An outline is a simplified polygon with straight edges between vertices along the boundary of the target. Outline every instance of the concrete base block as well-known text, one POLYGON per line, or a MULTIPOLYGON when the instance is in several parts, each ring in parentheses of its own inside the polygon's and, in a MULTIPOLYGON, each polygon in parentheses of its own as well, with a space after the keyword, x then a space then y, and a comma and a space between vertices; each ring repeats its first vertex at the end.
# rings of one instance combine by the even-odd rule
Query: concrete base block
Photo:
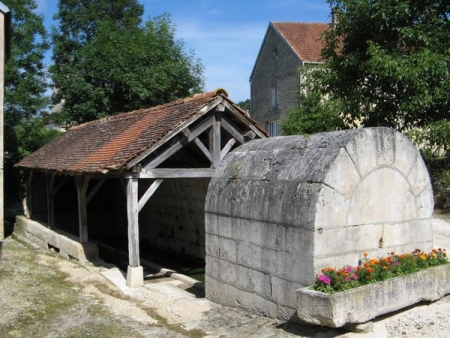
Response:
POLYGON ((140 287, 144 285, 144 281, 143 270, 142 266, 134 267, 128 266, 127 271, 127 278, 126 285, 131 288, 133 288, 140 287))
POLYGON ((63 257, 75 259, 79 261, 94 260, 98 258, 98 249, 96 244, 90 242, 84 243, 79 243, 77 237, 60 230, 50 229, 43 223, 29 219, 22 215, 16 217, 16 226, 23 232, 25 236, 36 243, 40 246, 46 249, 50 246, 56 249, 63 257))

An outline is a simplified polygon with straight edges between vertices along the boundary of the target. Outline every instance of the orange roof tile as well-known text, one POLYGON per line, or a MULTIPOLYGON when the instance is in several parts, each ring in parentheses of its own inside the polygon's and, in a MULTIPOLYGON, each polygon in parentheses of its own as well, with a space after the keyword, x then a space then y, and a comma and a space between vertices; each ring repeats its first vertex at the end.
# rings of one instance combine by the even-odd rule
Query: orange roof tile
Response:
POLYGON ((162 140, 179 126, 215 100, 221 97, 231 102, 223 89, 218 91, 201 94, 197 94, 190 98, 182 99, 166 104, 151 108, 143 109, 104 118, 73 127, 65 133, 21 161, 16 166, 26 168, 49 170, 61 172, 82 172, 99 173, 124 169, 128 163, 158 142, 162 140))
POLYGON ((324 42, 321 38, 322 34, 330 28, 330 25, 325 23, 309 23, 287 22, 272 22, 273 27, 277 30, 302 61, 309 62, 322 62, 321 55, 321 51, 324 46, 324 42))

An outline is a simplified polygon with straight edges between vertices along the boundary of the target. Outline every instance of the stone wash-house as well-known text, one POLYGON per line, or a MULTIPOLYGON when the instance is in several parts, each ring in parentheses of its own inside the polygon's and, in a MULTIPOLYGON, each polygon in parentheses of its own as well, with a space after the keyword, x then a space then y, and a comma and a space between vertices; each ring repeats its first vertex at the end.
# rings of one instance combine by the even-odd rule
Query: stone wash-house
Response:
POLYGON ((286 114, 300 103, 296 95, 302 79, 298 71, 300 67, 322 63, 321 52, 323 45, 321 38, 322 33, 330 28, 330 24, 322 23, 271 22, 268 27, 250 77, 251 95, 251 117, 267 130, 271 136, 281 135, 280 125, 282 119, 286 114))
MULTIPOLYGON (((28 230, 38 228, 32 235, 61 251, 65 250, 62 245, 48 229, 62 229, 85 247, 93 247, 88 239, 104 242, 112 239, 128 248, 129 263, 127 274, 127 285, 138 286, 143 284, 143 273, 140 264, 140 243, 144 243, 150 247, 204 260, 205 256, 205 226, 204 207, 208 185, 219 163, 225 155, 240 145, 252 139, 266 138, 267 134, 243 111, 230 100, 224 90, 220 89, 213 92, 205 93, 152 108, 142 109, 97 120, 74 127, 17 164, 22 169, 27 173, 28 180, 27 197, 27 216, 18 216, 16 222, 28 230)), ((66 255, 73 256, 77 254, 77 250, 67 250, 66 255)))

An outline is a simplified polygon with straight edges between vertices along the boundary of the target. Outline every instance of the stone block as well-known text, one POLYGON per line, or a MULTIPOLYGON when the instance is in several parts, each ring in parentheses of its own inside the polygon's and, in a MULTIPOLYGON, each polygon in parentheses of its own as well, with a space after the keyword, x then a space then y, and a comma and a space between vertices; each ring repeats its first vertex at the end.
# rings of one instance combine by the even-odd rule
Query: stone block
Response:
POLYGON ((128 266, 127 270, 127 274, 126 285, 131 288, 134 288, 143 286, 144 284, 143 270, 142 266, 134 267, 128 266))
POLYGON ((425 164, 420 154, 417 154, 415 164, 413 164, 409 175, 408 174, 408 179, 411 184, 414 195, 416 196, 426 189, 431 185, 430 178, 425 164))
POLYGON ((347 222, 347 219, 350 200, 325 184, 319 192, 315 208, 315 225, 316 229, 323 229, 346 226, 347 222))
POLYGON ((351 197, 355 188, 359 183, 361 179, 359 174, 356 168, 354 163, 344 148, 341 148, 337 157, 333 163, 326 176, 324 180, 324 184, 334 189, 339 193, 347 198, 351 197))
POLYGON ((432 223, 432 219, 426 219, 422 220, 414 220, 407 222, 395 223, 383 224, 383 247, 397 247, 407 245, 414 243, 428 242, 432 243, 433 239, 432 223))
POLYGON ((343 227, 323 230, 321 233, 316 232, 314 242, 314 256, 317 257, 342 255, 353 252, 363 252, 378 247, 380 239, 384 237, 382 224, 370 224, 351 227, 343 227))
POLYGON ((231 285, 226 284, 208 276, 205 276, 205 288, 206 298, 223 305, 233 307, 239 307, 257 314, 273 318, 276 318, 277 314, 277 305, 273 302, 257 295, 257 294, 240 290, 231 285))
POLYGON ((396 168, 398 168, 403 175, 408 176, 411 170, 417 156, 419 156, 417 149, 413 146, 411 142, 406 135, 399 133, 395 133, 395 161, 394 163, 396 168))
POLYGON ((411 184, 397 171, 390 168, 380 168, 365 177, 356 189, 349 206, 348 225, 353 225, 368 224, 380 222, 400 221, 414 219, 417 217, 417 213, 414 196, 411 192, 411 184))

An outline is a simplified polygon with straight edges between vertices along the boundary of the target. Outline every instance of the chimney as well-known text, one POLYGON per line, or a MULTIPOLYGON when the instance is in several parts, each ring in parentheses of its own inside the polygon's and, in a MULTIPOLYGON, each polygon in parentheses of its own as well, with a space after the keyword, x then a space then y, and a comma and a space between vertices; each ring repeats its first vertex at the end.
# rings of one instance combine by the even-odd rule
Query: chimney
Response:
POLYGON ((331 11, 331 22, 332 26, 336 25, 339 21, 338 18, 339 20, 339 10, 337 8, 333 8, 331 11))

